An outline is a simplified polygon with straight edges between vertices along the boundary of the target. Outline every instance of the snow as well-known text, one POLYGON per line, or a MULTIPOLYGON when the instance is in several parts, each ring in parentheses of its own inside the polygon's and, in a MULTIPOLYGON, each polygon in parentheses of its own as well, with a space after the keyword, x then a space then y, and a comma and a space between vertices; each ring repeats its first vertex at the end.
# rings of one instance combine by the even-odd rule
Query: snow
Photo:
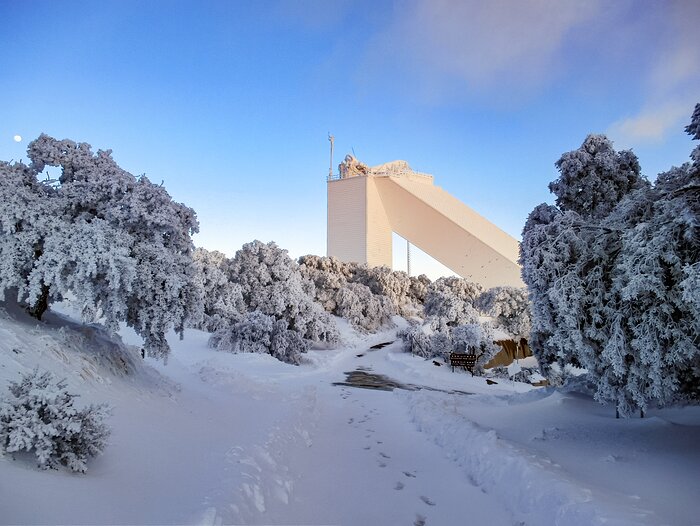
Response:
POLYGON ((358 334, 347 322, 337 319, 341 343, 335 350, 309 350, 300 366, 287 365, 265 354, 232 354, 207 348, 207 333, 188 329, 182 342, 173 333, 168 337, 172 351, 167 364, 140 357, 141 340, 128 328, 120 331, 125 344, 111 339, 98 326, 86 326, 54 313, 39 323, 12 309, 0 308, 0 392, 5 392, 8 382, 37 365, 67 379, 68 391, 80 394, 79 404, 108 403, 115 409, 109 423, 114 431, 104 454, 89 462, 87 474, 37 470, 31 457, 0 456, 0 523, 257 524, 529 524, 690 524, 696 522, 700 509, 696 494, 700 459, 700 407, 650 410, 648 419, 614 419, 614 408, 599 405, 586 396, 499 379, 491 386, 483 379, 403 352, 399 341, 374 351, 370 346, 395 340, 403 319, 393 318, 399 326, 376 334, 358 334), (380 391, 340 385, 348 372, 360 369, 384 375, 415 390, 380 391))

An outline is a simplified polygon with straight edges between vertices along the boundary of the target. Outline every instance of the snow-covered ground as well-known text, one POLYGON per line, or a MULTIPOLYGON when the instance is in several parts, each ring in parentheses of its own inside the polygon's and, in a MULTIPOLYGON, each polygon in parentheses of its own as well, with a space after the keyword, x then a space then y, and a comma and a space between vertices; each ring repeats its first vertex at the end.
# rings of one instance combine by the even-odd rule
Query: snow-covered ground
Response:
MULTIPOLYGON (((81 393, 81 402, 108 402, 113 406, 112 435, 104 455, 91 461, 87 475, 37 470, 30 457, 0 457, 0 523, 244 524, 563 524, 700 524, 700 502, 696 495, 700 465, 700 407, 651 411, 647 419, 615 420, 613 408, 601 407, 587 397, 498 380, 496 385, 400 352, 399 343, 370 351, 373 344, 395 340, 395 330, 363 337, 343 327, 344 344, 339 349, 311 351, 302 367, 289 366, 266 355, 235 355, 207 349, 207 334, 189 330, 183 342, 171 337, 173 352, 166 365, 139 357, 138 348, 116 345, 100 331, 52 314, 41 325, 17 311, 0 310, 0 393, 5 393, 7 383, 37 365, 67 379, 71 392, 81 393), (414 389, 370 390, 342 385, 348 372, 358 370, 385 375, 414 389)), ((125 342, 139 344, 133 334, 124 330, 125 342)))

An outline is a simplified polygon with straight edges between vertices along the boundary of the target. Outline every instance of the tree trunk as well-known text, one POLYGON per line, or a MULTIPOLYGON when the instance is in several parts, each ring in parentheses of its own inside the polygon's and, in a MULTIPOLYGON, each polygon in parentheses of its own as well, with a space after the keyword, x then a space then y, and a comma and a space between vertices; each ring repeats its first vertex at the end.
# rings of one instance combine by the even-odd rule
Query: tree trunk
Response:
POLYGON ((30 315, 40 321, 45 312, 48 308, 49 291, 49 287, 43 283, 42 285, 41 293, 37 301, 34 306, 30 306, 27 311, 30 315))

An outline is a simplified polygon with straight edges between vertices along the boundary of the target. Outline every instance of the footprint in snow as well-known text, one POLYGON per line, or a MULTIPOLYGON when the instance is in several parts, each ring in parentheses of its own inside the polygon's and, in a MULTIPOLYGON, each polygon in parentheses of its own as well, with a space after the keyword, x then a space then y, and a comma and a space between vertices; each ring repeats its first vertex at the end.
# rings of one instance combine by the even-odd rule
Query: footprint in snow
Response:
POLYGON ((401 490, 406 486, 401 482, 399 480, 394 487, 395 490, 401 490))
POLYGON ((389 459, 392 458, 388 455, 382 452, 380 452, 379 455, 386 459, 389 459))
POLYGON ((378 466, 382 468, 384 468, 388 465, 385 463, 380 461, 379 463, 378 461, 378 466))
POLYGON ((420 499, 426 504, 430 506, 435 506, 435 502, 433 501, 429 498, 425 496, 420 496, 420 499))
POLYGON ((362 448, 365 450, 370 450, 371 448, 371 446, 366 446, 362 448))
POLYGON ((416 519, 414 522, 413 526, 425 526, 426 524, 426 517, 423 516, 419 514, 416 515, 416 519))
POLYGON ((354 422, 354 418, 350 418, 348 421, 348 424, 352 424, 354 422))
POLYGON ((416 475, 413 473, 406 471, 404 471, 403 474, 407 477, 412 478, 416 478, 416 475))

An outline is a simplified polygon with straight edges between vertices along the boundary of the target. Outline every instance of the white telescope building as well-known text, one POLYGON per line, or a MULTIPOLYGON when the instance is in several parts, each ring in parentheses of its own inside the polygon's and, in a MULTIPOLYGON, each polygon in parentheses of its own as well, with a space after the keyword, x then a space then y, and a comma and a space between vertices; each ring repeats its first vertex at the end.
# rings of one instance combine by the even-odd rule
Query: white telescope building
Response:
POLYGON ((508 285, 522 287, 518 257, 518 241, 439 187, 435 186, 431 175, 414 172, 405 161, 396 161, 371 168, 349 155, 340 165, 338 175, 329 174, 328 181, 327 255, 348 262, 366 263, 371 266, 392 266, 392 232, 396 233, 434 258, 460 276, 480 284, 486 288, 508 285))

